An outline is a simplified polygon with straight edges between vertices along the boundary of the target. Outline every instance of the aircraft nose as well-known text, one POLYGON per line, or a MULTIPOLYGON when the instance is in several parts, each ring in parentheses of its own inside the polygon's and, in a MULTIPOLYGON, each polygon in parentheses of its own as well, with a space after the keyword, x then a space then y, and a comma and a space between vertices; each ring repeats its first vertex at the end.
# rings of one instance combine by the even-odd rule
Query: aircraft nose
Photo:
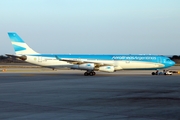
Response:
POLYGON ((172 60, 168 59, 170 60, 166 61, 166 67, 170 67, 175 65, 176 63, 172 60))
POLYGON ((174 66, 176 63, 175 62, 171 60, 170 65, 174 66))

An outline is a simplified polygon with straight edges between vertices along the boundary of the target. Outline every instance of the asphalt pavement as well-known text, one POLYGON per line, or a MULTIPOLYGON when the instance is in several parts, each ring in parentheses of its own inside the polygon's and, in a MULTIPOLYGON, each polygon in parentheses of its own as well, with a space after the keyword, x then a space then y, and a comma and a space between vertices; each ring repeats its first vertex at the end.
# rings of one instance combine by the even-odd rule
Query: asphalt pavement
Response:
POLYGON ((65 71, 43 72, 31 72, 1 73, 0 76, 0 119, 16 120, 32 119, 63 120, 61 119, 88 120, 122 119, 135 120, 146 119, 148 120, 155 119, 159 120, 164 119, 172 119, 176 120, 180 119, 180 75, 164 76, 153 76, 149 74, 149 71, 144 72, 138 71, 130 72, 127 74, 122 74, 127 72, 125 71, 121 72, 117 72, 113 74, 99 73, 95 76, 83 76, 81 71, 68 71, 70 72, 65 71))

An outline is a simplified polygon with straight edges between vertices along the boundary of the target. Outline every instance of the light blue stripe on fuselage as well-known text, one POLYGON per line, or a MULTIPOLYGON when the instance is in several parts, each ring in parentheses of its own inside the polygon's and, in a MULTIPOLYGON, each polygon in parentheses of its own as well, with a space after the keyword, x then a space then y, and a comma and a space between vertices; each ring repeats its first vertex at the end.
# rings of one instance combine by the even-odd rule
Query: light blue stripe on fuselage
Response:
POLYGON ((58 58, 64 58, 77 59, 81 59, 96 60, 112 60, 117 61, 115 60, 120 61, 138 61, 151 62, 155 62, 159 63, 161 58, 161 60, 166 59, 167 59, 167 57, 154 55, 81 55, 75 54, 77 55, 61 54, 38 54, 36 55, 29 55, 32 56, 38 56, 42 57, 55 58, 55 56, 58 56, 58 58))

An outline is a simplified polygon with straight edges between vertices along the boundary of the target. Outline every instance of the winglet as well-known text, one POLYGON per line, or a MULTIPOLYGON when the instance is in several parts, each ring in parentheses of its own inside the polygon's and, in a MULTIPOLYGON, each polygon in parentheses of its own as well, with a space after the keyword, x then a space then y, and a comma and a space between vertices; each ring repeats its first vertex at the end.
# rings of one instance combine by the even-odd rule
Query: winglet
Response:
POLYGON ((56 54, 55 56, 58 61, 59 59, 57 55, 56 54))

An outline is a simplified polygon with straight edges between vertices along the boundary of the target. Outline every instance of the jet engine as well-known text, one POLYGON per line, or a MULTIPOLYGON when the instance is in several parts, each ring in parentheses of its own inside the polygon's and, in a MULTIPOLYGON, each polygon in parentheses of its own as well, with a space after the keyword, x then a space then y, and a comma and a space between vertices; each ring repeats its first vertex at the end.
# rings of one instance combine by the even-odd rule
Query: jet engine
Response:
POLYGON ((94 63, 85 63, 83 64, 77 65, 73 65, 72 68, 73 69, 88 70, 94 70, 95 66, 94 63))
POLYGON ((100 68, 99 66, 99 71, 106 72, 114 72, 115 68, 114 70, 114 66, 101 66, 100 68))
POLYGON ((27 60, 27 56, 23 55, 19 57, 18 58, 24 61, 27 60))

